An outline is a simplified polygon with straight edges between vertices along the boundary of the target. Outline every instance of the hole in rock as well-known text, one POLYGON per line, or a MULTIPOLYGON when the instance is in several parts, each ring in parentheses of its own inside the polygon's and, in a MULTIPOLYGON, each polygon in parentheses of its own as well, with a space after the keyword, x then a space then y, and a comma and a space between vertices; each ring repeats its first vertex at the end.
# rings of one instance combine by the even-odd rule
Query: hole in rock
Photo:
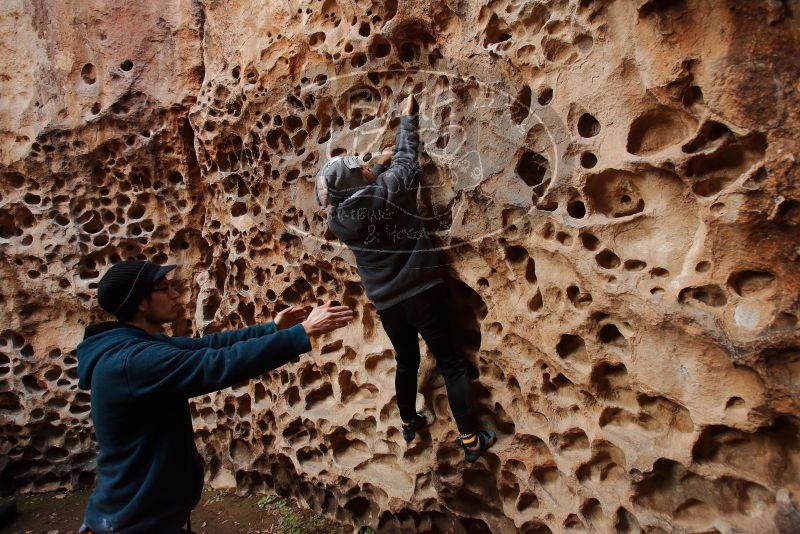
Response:
POLYGON ((385 57, 389 55, 391 51, 391 46, 389 42, 383 39, 376 38, 374 42, 370 45, 369 50, 370 55, 376 58, 380 58, 385 57))
POLYGON ((9 391, 0 392, 0 409, 11 412, 19 412, 22 408, 18 395, 14 393, 9 391))
POLYGON ((316 389, 311 391, 305 395, 305 409, 309 409, 316 405, 324 402, 333 397, 333 391, 331 383, 326 383, 316 389))
POLYGON ((556 346, 556 351, 562 358, 567 359, 581 354, 585 355, 585 344, 583 340, 580 336, 571 334, 562 334, 559 341, 556 346))
POLYGON ((680 291, 678 298, 679 302, 686 303, 699 302, 711 307, 720 307, 727 304, 727 298, 723 290, 718 285, 710 285, 686 288, 680 291))
POLYGON ((707 121, 701 128, 693 140, 683 146, 682 150, 687 153, 694 153, 708 149, 719 140, 724 137, 732 138, 733 134, 728 127, 716 121, 707 121))
POLYGON ((182 174, 178 171, 174 170, 169 173, 168 177, 168 181, 173 185, 177 185, 183 183, 183 178, 182 174))
POLYGON ((120 68, 124 71, 130 71, 133 67, 133 62, 129 59, 124 61, 120 64, 120 68))
POLYGON ((798 318, 794 314, 787 312, 781 312, 775 319, 771 325, 771 329, 780 330, 791 330, 796 328, 798 324, 798 318))
POLYGON ((567 247, 571 246, 573 239, 569 233, 560 231, 556 233, 556 240, 563 245, 567 247))
POLYGON ((581 166, 585 168, 590 169, 595 167, 598 161, 596 155, 590 152, 584 152, 581 156, 581 166))
POLYGON ((618 534, 638 534, 641 530, 639 522, 635 516, 623 507, 620 507, 617 512, 615 528, 618 534))
POLYGON ((85 84, 91 85, 95 83, 97 79, 95 66, 91 63, 87 63, 82 67, 81 72, 81 77, 85 84))
POLYGON ((728 280, 728 286, 738 295, 744 297, 751 297, 764 295, 773 291, 775 283, 775 276, 768 272, 751 270, 746 270, 733 273, 728 280))
POLYGON ((525 274, 526 281, 532 284, 537 283, 537 278, 535 270, 535 263, 533 258, 528 258, 526 265, 525 274))
POLYGON ((764 352, 768 374, 781 385, 792 388, 800 388, 800 347, 785 347, 768 350, 764 352))
POLYGON ((698 195, 704 197, 711 197, 722 191, 730 182, 730 178, 721 176, 709 178, 700 182, 695 183, 692 187, 693 192, 698 195))
POLYGON ((638 186, 642 184, 648 187, 657 187, 658 184, 649 184, 641 181, 641 176, 631 172, 609 169, 598 174, 589 176, 586 181, 585 192, 595 210, 608 217, 617 218, 629 216, 644 211, 645 201, 638 186))
POLYGON ((517 165, 516 170, 517 175, 530 187, 534 187, 542 183, 548 169, 548 162, 546 158, 534 151, 525 151, 520 158, 517 165))
POLYGON ((512 36, 507 26, 493 13, 485 28, 485 34, 483 46, 487 48, 493 45, 509 40, 512 36))
POLYGON ((595 117, 588 113, 584 113, 579 118, 577 127, 579 135, 585 138, 590 138, 596 136, 600 131, 600 124, 595 117))
POLYGON ((629 259, 624 262, 623 266, 625 270, 632 271, 640 271, 646 267, 646 263, 640 260, 629 259))
POLYGON ((525 260, 529 256, 527 251, 524 247, 515 245, 506 248, 506 258, 512 263, 519 263, 525 260))
POLYGON ((532 507, 534 509, 539 507, 539 502, 537 497, 532 493, 526 491, 521 493, 517 503, 516 507, 518 511, 522 511, 532 507))
POLYGON ((590 294, 585 292, 582 292, 579 287, 575 285, 572 285, 566 288, 566 294, 568 298, 576 308, 584 308, 591 304, 592 298, 590 294))
POLYGON ((101 218, 97 212, 92 212, 90 220, 83 225, 82 229, 89 234, 93 234, 97 233, 103 229, 103 224, 101 218))
POLYGON ((533 475, 538 482, 546 489, 552 489, 559 484, 562 478, 561 474, 557 467, 553 465, 541 465, 535 467, 533 471, 533 475))
POLYGON ((235 202, 231 208, 230 212, 233 217, 238 217, 242 216, 246 214, 248 210, 247 204, 243 202, 235 202))
POLYGON ((362 518, 370 514, 374 505, 365 496, 359 496, 353 499, 352 499, 345 504, 344 508, 351 512, 354 517, 358 518, 362 518))
POLYGON ((573 61, 577 56, 577 54, 569 43, 558 38, 546 36, 542 41, 543 51, 547 60, 551 61, 564 63, 573 61))
MULTIPOLYGON (((794 226, 800 226, 800 201, 786 199, 779 203, 776 215, 776 222, 777 222, 783 225, 794 226)), ((720 203, 711 206, 712 212, 718 215, 724 213, 725 209, 725 205, 720 203)))
POLYGON ((538 95, 537 100, 540 105, 544 106, 548 105, 552 101, 554 92, 552 88, 544 86, 540 88, 538 95))
POLYGON ((711 178, 723 178, 728 182, 732 181, 754 163, 764 157, 767 147, 767 138, 762 134, 754 133, 740 139, 735 143, 724 145, 709 154, 699 154, 690 159, 686 166, 685 172, 686 176, 700 179, 711 178))
MULTIPOLYGON (((692 450, 692 455, 696 462, 713 466, 723 466, 746 480, 774 480, 777 485, 796 480, 797 454, 799 444, 797 422, 779 415, 770 426, 763 426, 752 432, 746 432, 723 425, 713 425, 705 427, 700 434, 692 450), (756 462, 753 458, 771 458, 770 462, 756 462)), ((746 501, 748 495, 744 494, 741 498, 746 501)), ((727 495, 736 495, 736 490, 727 495)))
POLYGON ((536 312, 542 309, 543 303, 543 299, 541 291, 538 288, 536 293, 527 303, 529 311, 536 312))
POLYGON ((563 524, 564 528, 568 531, 585 531, 585 526, 581 520, 574 514, 570 514, 565 520, 563 524))
POLYGON ((586 213, 586 208, 584 202, 579 200, 573 200, 568 203, 567 207, 567 211, 570 216, 574 218, 579 219, 585 217, 586 213))
POLYGON ((640 15, 644 18, 654 14, 679 13, 687 8, 686 0, 646 0, 639 8, 640 15))
POLYGON ((595 258, 598 265, 606 269, 613 269, 619 267, 621 262, 618 256, 608 249, 604 249, 596 255, 595 258))
POLYGON ((589 498, 581 507, 581 515, 591 523, 594 521, 599 521, 603 519, 605 515, 598 500, 594 498, 589 498))
POLYGON ((618 346, 625 346, 625 338, 620 332, 617 326, 612 323, 610 323, 601 327, 598 334, 598 337, 601 342, 618 346))
POLYGON ((213 319, 217 311, 221 304, 221 300, 215 291, 209 294, 207 299, 203 306, 203 320, 209 321, 213 319))
POLYGON ((625 389, 628 383, 628 375, 627 370, 624 364, 614 364, 606 362, 601 362, 592 372, 590 380, 595 386, 601 397, 608 398, 614 398, 619 396, 621 390, 625 389))
POLYGON ((315 32, 310 35, 309 40, 309 45, 312 49, 322 45, 325 41, 327 35, 323 32, 315 32))
POLYGON ((545 28, 548 34, 553 35, 558 35, 564 33, 567 27, 566 21, 556 19, 551 21, 547 24, 545 28))
POLYGON ((746 408, 746 404, 742 398, 737 396, 735 396, 728 399, 725 406, 726 410, 741 410, 746 408))
POLYGON ((584 233, 579 234, 579 236, 583 245, 587 250, 592 251, 596 250, 600 244, 600 240, 594 235, 585 231, 584 233))
POLYGON ((553 212, 558 209, 559 204, 554 201, 543 201, 537 205, 537 208, 543 211, 553 212))
POLYGON ((678 112, 667 108, 651 110, 636 118, 630 126, 627 143, 627 152, 636 155, 645 155, 658 152, 682 140, 687 136, 689 126, 678 112))
POLYGON ((763 184, 767 178, 767 171, 765 167, 761 166, 754 172, 750 173, 750 174, 743 184, 743 186, 749 189, 756 190, 760 188, 761 184, 763 184))
POLYGON ((26 178, 22 174, 16 173, 8 173, 4 175, 4 179, 14 188, 21 188, 26 182, 26 178))
POLYGON ((401 61, 409 63, 414 62, 418 60, 421 54, 421 50, 420 46, 415 43, 405 42, 400 46, 399 53, 399 57, 401 61))
POLYGON ((576 37, 573 41, 573 46, 577 47, 580 52, 584 54, 589 52, 593 46, 594 42, 593 38, 587 34, 583 34, 576 37))
POLYGON ((22 382, 27 390, 35 392, 42 391, 47 388, 43 383, 40 382, 38 378, 31 374, 27 374, 22 377, 22 382))
POLYGON ((700 87, 695 85, 696 86, 691 86, 686 89, 682 97, 682 102, 685 107, 690 108, 703 104, 703 95, 702 91, 700 87))
POLYGON ((511 108, 511 114, 512 120, 515 124, 519 124, 527 117, 530 112, 530 108, 532 95, 531 89, 528 85, 524 85, 517 97, 512 103, 511 108))

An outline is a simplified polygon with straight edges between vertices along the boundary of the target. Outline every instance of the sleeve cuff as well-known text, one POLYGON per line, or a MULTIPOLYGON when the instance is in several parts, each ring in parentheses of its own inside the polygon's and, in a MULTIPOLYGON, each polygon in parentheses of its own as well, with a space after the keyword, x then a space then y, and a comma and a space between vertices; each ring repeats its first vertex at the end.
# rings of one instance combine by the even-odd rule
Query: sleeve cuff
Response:
POLYGON ((287 332, 291 333, 292 343, 298 354, 309 352, 312 350, 310 340, 302 324, 298 324, 286 330, 287 332))
POLYGON ((277 327, 274 321, 269 322, 261 325, 262 335, 272 334, 276 332, 277 332, 277 327))

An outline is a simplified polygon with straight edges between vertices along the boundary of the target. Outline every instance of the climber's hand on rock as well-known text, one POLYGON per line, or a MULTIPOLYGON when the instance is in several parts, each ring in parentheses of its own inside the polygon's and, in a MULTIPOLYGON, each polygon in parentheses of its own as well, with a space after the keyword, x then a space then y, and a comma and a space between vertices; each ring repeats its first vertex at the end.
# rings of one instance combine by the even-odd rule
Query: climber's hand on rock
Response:
POLYGON ((335 330, 344 326, 354 319, 354 311, 346 306, 333 306, 330 300, 324 305, 313 309, 302 323, 309 337, 315 337, 335 330))
POLYGON ((377 163, 385 166, 391 159, 394 153, 394 148, 390 147, 383 150, 377 158, 377 163))
POLYGON ((302 307, 292 306, 285 309, 275 315, 274 321, 278 330, 286 329, 299 323, 307 317, 307 312, 302 307))
POLYGON ((412 92, 407 98, 403 110, 403 115, 411 115, 417 112, 419 108, 412 92))

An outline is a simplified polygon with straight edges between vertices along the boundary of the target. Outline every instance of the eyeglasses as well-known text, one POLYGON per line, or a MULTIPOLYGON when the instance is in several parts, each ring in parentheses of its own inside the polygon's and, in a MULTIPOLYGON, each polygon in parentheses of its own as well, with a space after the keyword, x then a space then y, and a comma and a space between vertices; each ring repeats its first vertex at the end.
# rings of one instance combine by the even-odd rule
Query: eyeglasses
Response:
POLYGON ((152 288, 150 292, 168 291, 171 289, 179 293, 182 287, 181 282, 174 280, 167 280, 166 283, 162 282, 157 286, 152 288))

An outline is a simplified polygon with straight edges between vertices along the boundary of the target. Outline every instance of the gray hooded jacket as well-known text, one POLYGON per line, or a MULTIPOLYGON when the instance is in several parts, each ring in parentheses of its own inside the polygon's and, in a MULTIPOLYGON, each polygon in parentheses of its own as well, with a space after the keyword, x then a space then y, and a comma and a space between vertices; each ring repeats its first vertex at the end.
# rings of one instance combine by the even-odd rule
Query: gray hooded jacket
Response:
POLYGON ((378 310, 383 310, 403 301, 443 281, 438 255, 417 211, 417 194, 421 172, 417 157, 419 141, 416 115, 402 116, 396 135, 395 152, 387 169, 377 168, 379 175, 374 183, 355 186, 348 180, 341 180, 341 173, 333 173, 325 181, 330 199, 329 227, 334 234, 353 251, 366 293, 378 310), (350 189, 343 195, 337 187, 337 176, 339 185, 346 183, 350 189))

